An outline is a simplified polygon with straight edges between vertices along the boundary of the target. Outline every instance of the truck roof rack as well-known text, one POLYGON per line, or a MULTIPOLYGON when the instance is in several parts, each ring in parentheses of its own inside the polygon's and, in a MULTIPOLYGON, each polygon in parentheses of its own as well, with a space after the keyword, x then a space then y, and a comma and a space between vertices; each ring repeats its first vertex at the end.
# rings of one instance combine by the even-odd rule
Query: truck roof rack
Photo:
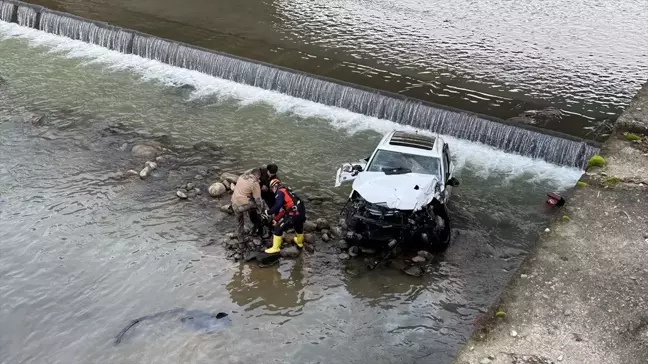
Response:
POLYGON ((422 135, 417 133, 413 133, 401 131, 395 131, 389 140, 389 144, 392 145, 410 147, 423 149, 430 150, 434 149, 436 138, 430 136, 422 135))

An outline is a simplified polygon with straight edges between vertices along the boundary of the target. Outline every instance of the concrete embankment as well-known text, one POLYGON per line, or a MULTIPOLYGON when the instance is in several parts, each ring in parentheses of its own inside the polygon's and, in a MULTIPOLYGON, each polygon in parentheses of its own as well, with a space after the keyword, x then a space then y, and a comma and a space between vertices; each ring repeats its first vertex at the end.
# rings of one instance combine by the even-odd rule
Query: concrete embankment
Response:
POLYGON ((605 165, 588 169, 577 186, 568 193, 566 205, 556 212, 555 220, 540 236, 538 243, 475 332, 456 357, 455 364, 490 363, 591 363, 648 364, 648 84, 646 84, 618 120, 614 133, 603 146, 600 154, 605 158, 605 165))

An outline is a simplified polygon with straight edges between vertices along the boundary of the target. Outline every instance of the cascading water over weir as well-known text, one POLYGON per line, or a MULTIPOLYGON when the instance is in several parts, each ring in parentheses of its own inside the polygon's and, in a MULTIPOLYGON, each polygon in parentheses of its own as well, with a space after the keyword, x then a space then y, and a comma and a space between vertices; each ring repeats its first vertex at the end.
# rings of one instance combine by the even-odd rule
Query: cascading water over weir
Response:
POLYGON ((212 51, 86 19, 13 0, 0 1, 0 20, 38 29, 42 31, 98 45, 126 54, 132 54, 171 65, 200 72, 220 78, 288 95, 417 128, 489 145, 504 151, 534 158, 539 158, 555 164, 583 168, 590 157, 598 152, 598 147, 574 137, 527 126, 517 126, 478 115, 393 94, 346 83, 212 51))

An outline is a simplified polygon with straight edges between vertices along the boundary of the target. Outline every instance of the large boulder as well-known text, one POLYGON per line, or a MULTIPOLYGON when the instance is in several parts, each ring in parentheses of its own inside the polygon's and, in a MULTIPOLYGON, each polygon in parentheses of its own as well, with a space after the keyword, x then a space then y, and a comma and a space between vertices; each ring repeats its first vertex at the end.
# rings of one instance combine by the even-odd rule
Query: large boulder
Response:
POLYGON ((231 184, 235 184, 237 181, 239 176, 233 173, 228 172, 224 172, 220 177, 221 181, 226 181, 230 183, 231 184))
POLYGON ((218 182, 216 182, 210 186, 208 190, 209 194, 213 197, 219 197, 223 195, 227 192, 227 188, 222 183, 218 182))
POLYGON ((328 221, 326 219, 322 218, 318 218, 316 221, 316 226, 317 230, 326 230, 330 229, 330 225, 328 221))
POLYGON ((156 158, 156 157, 160 152, 160 150, 156 147, 151 145, 143 144, 137 144, 132 147, 131 153, 136 157, 147 158, 156 158))

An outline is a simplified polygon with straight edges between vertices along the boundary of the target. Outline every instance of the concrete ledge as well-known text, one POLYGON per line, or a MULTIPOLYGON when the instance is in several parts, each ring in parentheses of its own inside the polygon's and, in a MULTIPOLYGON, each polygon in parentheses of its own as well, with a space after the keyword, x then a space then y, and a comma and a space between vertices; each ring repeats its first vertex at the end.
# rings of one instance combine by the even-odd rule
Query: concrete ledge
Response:
POLYGON ((574 363, 647 364, 648 357, 648 139, 644 133, 640 141, 630 141, 623 133, 627 131, 643 133, 648 129, 648 83, 633 100, 619 120, 616 130, 602 148, 601 153, 607 160, 607 166, 589 169, 581 180, 589 185, 580 184, 567 194, 567 204, 556 215, 547 232, 541 232, 539 242, 524 262, 499 299, 483 319, 480 326, 455 358, 455 364, 480 363, 574 363), (506 313, 504 318, 496 318, 497 310, 506 313))

